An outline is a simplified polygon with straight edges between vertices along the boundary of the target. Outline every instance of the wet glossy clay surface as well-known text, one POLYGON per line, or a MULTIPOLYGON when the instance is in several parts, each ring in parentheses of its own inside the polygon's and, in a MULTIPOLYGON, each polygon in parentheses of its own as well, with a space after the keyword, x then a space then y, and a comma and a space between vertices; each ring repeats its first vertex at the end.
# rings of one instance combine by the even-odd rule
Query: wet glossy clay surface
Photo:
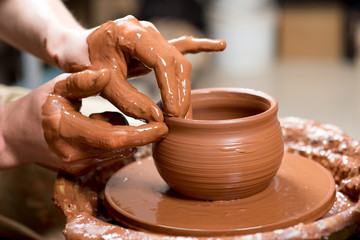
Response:
POLYGON ((108 208, 115 219, 127 226, 137 229, 161 233, 177 235, 206 236, 232 235, 259 232, 287 227, 300 222, 311 222, 323 216, 331 207, 335 198, 335 185, 332 175, 324 168, 311 160, 291 154, 285 154, 280 170, 271 183, 264 191, 250 197, 237 200, 225 201, 202 201, 190 199, 173 192, 158 174, 151 157, 140 160, 129 165, 115 173, 107 184, 105 190, 106 199, 109 204, 108 208))
POLYGON ((264 190, 269 184, 280 167, 283 153, 283 139, 280 124, 277 118, 278 105, 275 99, 268 95, 259 91, 237 88, 217 88, 213 89, 202 89, 192 91, 193 119, 183 119, 172 117, 165 117, 165 122, 170 130, 166 138, 153 144, 153 155, 156 166, 161 176, 173 190, 184 195, 199 199, 212 200, 231 200, 250 196, 264 190))
MULTIPOLYGON (((150 23, 141 22, 131 16, 115 21, 110 21, 97 28, 89 34, 86 40, 88 46, 90 65, 86 66, 80 66, 74 63, 70 63, 65 67, 67 72, 76 72, 64 80, 57 82, 52 93, 48 94, 42 108, 44 136, 51 150, 65 162, 64 167, 68 172, 81 175, 95 167, 102 162, 126 157, 134 151, 134 147, 141 146, 161 139, 166 136, 168 130, 163 121, 163 115, 161 111, 153 101, 145 95, 141 93, 126 80, 130 78, 145 74, 154 70, 166 111, 169 116, 185 117, 190 107, 190 84, 191 63, 182 55, 186 53, 213 52, 225 50, 226 44, 224 40, 203 39, 185 36, 167 42, 161 35, 150 23), (81 106, 81 99, 98 94, 109 101, 125 115, 144 120, 148 123, 140 126, 128 126, 122 114, 93 114, 88 118, 79 113, 81 106)), ((50 166, 55 169, 59 166, 50 166)))

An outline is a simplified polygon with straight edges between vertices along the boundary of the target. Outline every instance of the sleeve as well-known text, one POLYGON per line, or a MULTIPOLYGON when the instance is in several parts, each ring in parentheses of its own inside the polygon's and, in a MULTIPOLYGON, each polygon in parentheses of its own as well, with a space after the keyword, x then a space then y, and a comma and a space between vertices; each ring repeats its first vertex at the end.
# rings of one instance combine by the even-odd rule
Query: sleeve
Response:
POLYGON ((2 105, 15 100, 23 96, 24 96, 30 92, 30 89, 28 89, 20 87, 12 86, 7 86, 0 84, 0 105, 2 105))

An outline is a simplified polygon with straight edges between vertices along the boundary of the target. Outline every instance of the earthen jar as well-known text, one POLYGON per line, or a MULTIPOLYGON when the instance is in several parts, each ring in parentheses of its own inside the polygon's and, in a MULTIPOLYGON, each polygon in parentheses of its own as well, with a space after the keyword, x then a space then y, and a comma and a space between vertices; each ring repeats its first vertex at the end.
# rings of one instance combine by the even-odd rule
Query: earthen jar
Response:
POLYGON ((229 88, 217 88, 213 89, 202 89, 192 91, 193 119, 184 119, 165 116, 165 121, 170 130, 167 137, 153 145, 153 155, 156 166, 161 176, 165 180, 172 190, 189 197, 206 200, 229 200, 247 197, 260 192, 267 187, 279 169, 283 155, 283 139, 281 127, 277 118, 278 104, 274 98, 262 92, 249 89, 229 88))

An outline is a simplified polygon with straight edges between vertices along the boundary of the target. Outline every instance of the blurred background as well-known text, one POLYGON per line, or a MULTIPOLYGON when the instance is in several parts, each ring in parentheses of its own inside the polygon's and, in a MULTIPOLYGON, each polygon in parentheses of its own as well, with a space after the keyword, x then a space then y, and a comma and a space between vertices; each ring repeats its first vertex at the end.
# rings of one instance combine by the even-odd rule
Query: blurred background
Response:
MULTIPOLYGON (((111 20, 131 14, 139 19, 152 21, 157 27, 166 39, 187 35, 225 39, 228 43, 226 52, 215 54, 186 55, 193 64, 192 88, 223 87, 245 87, 264 91, 276 97, 280 105, 279 117, 295 116, 333 124, 338 126, 351 136, 360 138, 360 3, 356 1, 262 0, 214 0, 210 1, 196 0, 66 0, 65 3, 84 26, 90 28, 111 20)), ((21 53, 0 42, 0 82, 6 84, 34 88, 62 72, 54 67, 47 66, 27 54, 21 53)), ((159 97, 153 74, 132 80, 133 85, 156 101, 159 97)))

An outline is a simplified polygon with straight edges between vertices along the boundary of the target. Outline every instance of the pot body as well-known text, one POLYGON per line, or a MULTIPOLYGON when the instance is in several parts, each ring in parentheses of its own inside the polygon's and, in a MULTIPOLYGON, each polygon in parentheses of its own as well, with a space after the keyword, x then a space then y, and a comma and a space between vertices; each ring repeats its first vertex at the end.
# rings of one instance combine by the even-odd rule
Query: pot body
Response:
POLYGON ((263 190, 268 186, 280 167, 283 155, 283 139, 281 127, 277 117, 278 105, 275 99, 264 93, 248 89, 220 88, 222 89, 204 89, 192 91, 193 119, 183 119, 171 117, 165 117, 165 121, 169 129, 169 134, 165 139, 153 144, 153 155, 156 166, 161 176, 174 191, 193 198, 208 200, 229 200, 247 197, 255 194, 263 190))

